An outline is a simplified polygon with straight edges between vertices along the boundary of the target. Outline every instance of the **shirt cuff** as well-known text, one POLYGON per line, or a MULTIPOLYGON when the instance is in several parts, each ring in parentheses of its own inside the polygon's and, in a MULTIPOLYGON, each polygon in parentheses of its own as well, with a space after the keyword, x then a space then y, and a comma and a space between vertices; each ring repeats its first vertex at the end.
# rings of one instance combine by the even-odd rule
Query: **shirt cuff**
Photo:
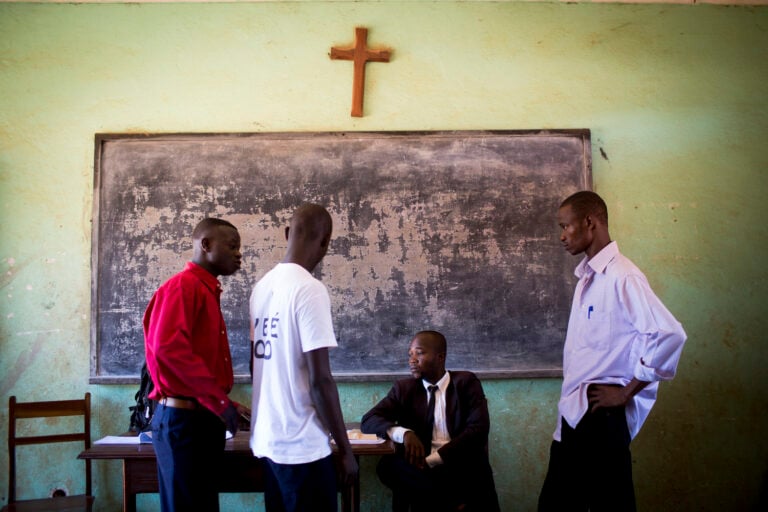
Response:
POLYGON ((641 381, 650 382, 654 382, 660 380, 654 368, 649 367, 644 365, 642 361, 638 361, 635 367, 634 374, 635 378, 641 381))
POLYGON ((395 442, 403 444, 405 433, 412 430, 402 427, 398 426, 394 426, 387 429, 387 435, 395 442))

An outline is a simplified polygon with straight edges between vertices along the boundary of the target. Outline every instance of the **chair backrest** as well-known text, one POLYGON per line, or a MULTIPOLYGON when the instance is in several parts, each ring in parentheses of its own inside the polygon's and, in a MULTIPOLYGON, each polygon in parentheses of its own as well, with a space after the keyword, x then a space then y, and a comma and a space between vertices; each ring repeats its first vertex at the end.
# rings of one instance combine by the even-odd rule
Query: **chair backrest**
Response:
MULTIPOLYGON (((29 402, 17 402, 15 395, 9 398, 9 431, 8 436, 9 458, 9 474, 8 503, 14 503, 16 499, 16 446, 27 445, 78 442, 83 442, 84 449, 90 448, 91 444, 90 422, 91 410, 90 393, 85 393, 84 399, 53 401, 29 402), (16 422, 20 419, 26 419, 60 417, 66 416, 83 416, 83 422, 82 429, 77 432, 41 435, 17 436, 16 422)), ((85 486, 85 495, 92 496, 91 480, 91 460, 85 460, 86 475, 85 486)))

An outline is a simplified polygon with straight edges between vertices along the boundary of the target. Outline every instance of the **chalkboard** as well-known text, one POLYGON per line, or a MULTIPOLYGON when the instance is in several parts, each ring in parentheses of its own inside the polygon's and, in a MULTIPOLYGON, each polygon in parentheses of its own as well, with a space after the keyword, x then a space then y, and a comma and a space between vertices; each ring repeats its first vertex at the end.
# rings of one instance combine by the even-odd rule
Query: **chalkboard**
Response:
POLYGON ((448 369, 470 369, 487 378, 556 376, 562 373, 562 350, 574 280, 572 272, 577 260, 561 249, 555 217, 560 201, 576 190, 591 188, 591 150, 589 130, 527 131, 372 132, 142 135, 97 134, 95 140, 91 342, 91 383, 135 383, 144 358, 142 315, 156 287, 183 268, 192 255, 191 230, 205 215, 225 218, 239 228, 243 244, 244 267, 234 275, 220 278, 223 286, 222 306, 227 324, 237 381, 248 380, 248 298, 253 284, 285 255, 284 230, 294 209, 305 201, 325 205, 334 219, 334 235, 329 252, 315 274, 329 287, 339 348, 331 351, 331 366, 338 381, 387 380, 407 373, 407 346, 415 331, 439 329, 449 340, 448 369))

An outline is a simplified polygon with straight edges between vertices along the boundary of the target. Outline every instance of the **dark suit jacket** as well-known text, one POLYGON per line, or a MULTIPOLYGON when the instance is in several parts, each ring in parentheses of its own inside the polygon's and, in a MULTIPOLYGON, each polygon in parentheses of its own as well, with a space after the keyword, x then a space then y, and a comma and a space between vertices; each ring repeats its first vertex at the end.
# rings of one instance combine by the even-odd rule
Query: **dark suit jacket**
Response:
MULTIPOLYGON (((437 451, 446 465, 466 475, 467 489, 478 497, 492 494, 492 502, 496 504, 485 510, 492 510, 498 507, 492 473, 488 456, 488 439, 490 424, 487 402, 481 383, 474 373, 466 371, 450 371, 450 382, 446 392, 446 421, 451 440, 437 451)), ((424 443, 427 436, 426 427, 427 394, 421 379, 405 378, 395 382, 388 395, 362 417, 361 430, 366 433, 373 433, 386 438, 389 427, 398 426, 412 429, 424 443)))

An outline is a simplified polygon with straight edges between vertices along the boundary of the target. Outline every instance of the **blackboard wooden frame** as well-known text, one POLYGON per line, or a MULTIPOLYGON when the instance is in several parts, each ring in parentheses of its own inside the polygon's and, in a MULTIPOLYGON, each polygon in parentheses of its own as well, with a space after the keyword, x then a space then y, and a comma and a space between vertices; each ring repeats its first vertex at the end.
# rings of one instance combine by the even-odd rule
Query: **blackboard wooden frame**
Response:
POLYGON ((569 130, 183 134, 95 134, 92 252, 91 383, 116 384, 137 382, 144 350, 140 316, 156 286, 182 268, 191 253, 190 229, 206 214, 232 219, 243 235, 245 262, 255 261, 258 268, 221 278, 225 291, 222 302, 229 329, 237 382, 247 382, 247 295, 254 281, 283 256, 282 232, 293 208, 305 200, 324 203, 334 216, 334 242, 318 274, 330 288, 339 347, 330 353, 337 381, 387 381, 407 374, 406 347, 416 329, 433 328, 443 331, 449 340, 448 368, 473 370, 483 378, 559 377, 562 373, 562 347, 573 285, 572 270, 578 260, 565 254, 559 245, 555 214, 560 201, 572 192, 592 187, 590 130, 569 130))

